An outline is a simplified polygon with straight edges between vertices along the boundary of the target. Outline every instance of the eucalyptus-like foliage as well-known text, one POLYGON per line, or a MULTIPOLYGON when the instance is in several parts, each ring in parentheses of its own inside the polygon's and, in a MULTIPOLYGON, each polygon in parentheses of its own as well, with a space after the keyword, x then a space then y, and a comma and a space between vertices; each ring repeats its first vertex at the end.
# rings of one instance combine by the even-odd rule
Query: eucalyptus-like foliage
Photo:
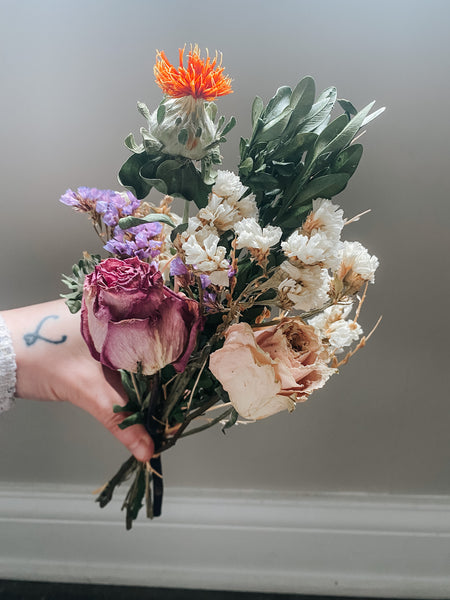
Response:
POLYGON ((62 281, 71 291, 66 294, 61 294, 61 297, 66 299, 66 304, 72 314, 77 313, 81 308, 84 282, 87 275, 94 271, 96 265, 100 263, 102 259, 100 255, 90 255, 85 253, 84 257, 77 263, 72 266, 72 275, 62 275, 62 281))
POLYGON ((351 144, 360 129, 382 112, 384 108, 370 114, 374 101, 358 112, 348 100, 337 101, 346 112, 330 122, 332 110, 336 102, 337 96, 336 87, 327 88, 315 101, 315 83, 311 77, 304 77, 294 90, 286 86, 279 88, 266 107, 260 97, 255 98, 252 108, 252 136, 248 139, 241 139, 239 173, 241 180, 256 196, 260 214, 261 225, 273 224, 282 227, 285 238, 300 225, 311 208, 313 198, 331 198, 343 190, 356 169, 362 154, 362 145, 351 144))

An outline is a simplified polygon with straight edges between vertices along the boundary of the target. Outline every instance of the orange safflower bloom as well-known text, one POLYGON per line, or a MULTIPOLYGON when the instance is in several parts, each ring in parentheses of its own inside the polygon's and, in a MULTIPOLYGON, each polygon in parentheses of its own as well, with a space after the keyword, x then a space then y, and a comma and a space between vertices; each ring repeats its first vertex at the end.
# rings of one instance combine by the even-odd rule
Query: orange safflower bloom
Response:
POLYGON ((232 94, 231 83, 231 78, 223 74, 224 68, 217 64, 217 53, 212 61, 208 54, 205 60, 201 58, 199 49, 196 45, 189 51, 187 69, 183 64, 184 48, 179 50, 179 59, 180 65, 177 70, 168 60, 164 52, 157 51, 157 58, 154 70, 156 81, 164 93, 174 98, 179 98, 190 96, 196 99, 202 98, 207 101, 213 101, 216 97, 232 94))

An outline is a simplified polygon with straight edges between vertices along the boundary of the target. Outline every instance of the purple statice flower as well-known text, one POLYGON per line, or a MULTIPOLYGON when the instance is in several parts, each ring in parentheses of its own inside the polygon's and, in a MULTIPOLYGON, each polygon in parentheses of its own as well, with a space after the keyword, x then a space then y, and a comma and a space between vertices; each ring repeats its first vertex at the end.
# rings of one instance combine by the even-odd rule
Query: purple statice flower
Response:
POLYGON ((205 274, 201 274, 200 277, 201 285, 203 290, 205 290, 210 284, 211 286, 211 280, 209 276, 205 274))
POLYGON ((230 279, 236 275, 237 271, 230 265, 229 269, 228 270, 228 276, 230 279))
POLYGON ((184 276, 188 274, 188 270, 184 263, 180 257, 177 257, 171 261, 170 266, 170 275, 173 276, 184 276))
POLYGON ((153 239, 161 233, 162 227, 161 223, 156 222, 136 226, 125 231, 116 226, 114 233, 114 237, 108 241, 104 248, 113 254, 130 257, 136 256, 142 260, 148 258, 154 258, 158 256, 161 250, 162 241, 153 239))
POLYGON ((97 200, 95 209, 97 213, 101 214, 105 224, 111 227, 115 227, 117 224, 120 218, 131 215, 140 205, 140 201, 130 192, 128 191, 121 193, 110 190, 102 190, 101 197, 97 200))
POLYGON ((75 192, 69 188, 60 199, 62 203, 72 207, 79 212, 92 212, 96 210, 96 205, 99 199, 101 198, 103 191, 95 188, 79 187, 75 192))
POLYGON ((203 301, 207 308, 210 308, 215 305, 217 296, 215 293, 206 291, 203 294, 203 301))

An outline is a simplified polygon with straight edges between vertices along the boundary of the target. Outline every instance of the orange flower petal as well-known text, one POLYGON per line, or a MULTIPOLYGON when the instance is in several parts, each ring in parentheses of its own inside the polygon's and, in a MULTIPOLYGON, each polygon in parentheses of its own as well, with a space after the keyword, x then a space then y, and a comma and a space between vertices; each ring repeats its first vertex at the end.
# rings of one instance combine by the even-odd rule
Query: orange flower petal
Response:
POLYGON ((207 101, 211 101, 218 97, 232 93, 231 84, 231 78, 223 74, 224 68, 217 64, 217 53, 212 61, 208 54, 206 59, 201 58, 199 49, 196 44, 189 52, 187 67, 185 68, 183 63, 184 57, 184 48, 179 50, 179 59, 180 65, 177 70, 168 60, 164 52, 157 52, 157 58, 154 70, 156 81, 164 93, 174 98, 181 98, 189 95, 197 99, 201 98, 207 101))

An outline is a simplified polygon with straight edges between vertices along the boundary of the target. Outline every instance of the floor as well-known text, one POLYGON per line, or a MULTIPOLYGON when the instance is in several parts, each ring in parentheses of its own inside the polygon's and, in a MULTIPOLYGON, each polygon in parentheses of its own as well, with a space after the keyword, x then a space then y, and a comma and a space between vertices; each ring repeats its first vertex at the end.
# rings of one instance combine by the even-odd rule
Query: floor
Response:
POLYGON ((360 598, 335 598, 320 596, 304 596, 293 594, 275 594, 236 592, 172 589, 95 585, 16 581, 0 580, 0 600, 7 600, 133 600, 279 600, 364 600, 360 598))

